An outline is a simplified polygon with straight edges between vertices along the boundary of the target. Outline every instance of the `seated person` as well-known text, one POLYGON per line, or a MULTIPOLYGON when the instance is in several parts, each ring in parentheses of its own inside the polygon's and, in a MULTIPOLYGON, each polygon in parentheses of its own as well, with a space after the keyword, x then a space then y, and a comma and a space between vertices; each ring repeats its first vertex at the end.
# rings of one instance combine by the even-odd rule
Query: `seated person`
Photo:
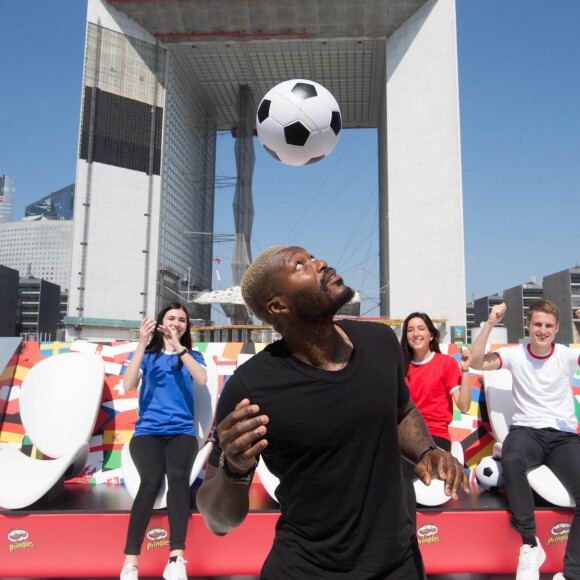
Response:
MULTIPOLYGON (((491 330, 505 316, 506 304, 494 305, 488 319, 472 347, 470 364, 473 368, 488 371, 504 368, 511 372, 515 410, 511 427, 502 447, 502 460, 505 489, 513 526, 522 537, 516 580, 538 580, 540 567, 547 556, 536 536, 533 494, 526 476, 527 470, 545 463, 560 480, 575 500, 576 508, 569 535, 564 560, 563 572, 555 575, 553 580, 580 580, 580 438, 577 433, 577 419, 571 386, 574 374, 580 367, 580 349, 572 349, 553 342, 559 328, 559 311, 556 305, 546 300, 539 300, 529 307, 526 320, 530 343, 506 347, 488 354, 484 354, 491 330)), ((580 319, 580 309, 575 313, 580 319)))

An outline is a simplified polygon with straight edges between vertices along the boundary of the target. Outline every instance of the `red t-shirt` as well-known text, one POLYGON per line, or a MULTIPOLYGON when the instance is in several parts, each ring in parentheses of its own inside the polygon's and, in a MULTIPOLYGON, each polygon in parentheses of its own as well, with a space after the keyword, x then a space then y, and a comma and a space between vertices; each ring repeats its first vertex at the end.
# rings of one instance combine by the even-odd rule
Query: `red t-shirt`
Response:
POLYGON ((450 440, 448 426, 452 419, 453 409, 452 392, 460 387, 462 374, 458 363, 453 357, 435 352, 430 358, 420 363, 410 362, 406 379, 410 390, 411 398, 425 419, 428 429, 432 436, 437 436, 450 440))

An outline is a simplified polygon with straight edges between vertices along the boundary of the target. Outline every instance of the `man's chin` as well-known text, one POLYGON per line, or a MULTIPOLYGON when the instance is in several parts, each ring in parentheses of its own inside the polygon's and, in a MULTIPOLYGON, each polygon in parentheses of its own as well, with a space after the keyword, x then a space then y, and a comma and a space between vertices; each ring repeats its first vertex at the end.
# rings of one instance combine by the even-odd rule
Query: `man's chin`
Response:
POLYGON ((339 297, 338 296, 337 301, 338 307, 337 305, 336 312, 345 305, 352 300, 355 295, 355 293, 353 289, 345 285, 341 290, 339 297))

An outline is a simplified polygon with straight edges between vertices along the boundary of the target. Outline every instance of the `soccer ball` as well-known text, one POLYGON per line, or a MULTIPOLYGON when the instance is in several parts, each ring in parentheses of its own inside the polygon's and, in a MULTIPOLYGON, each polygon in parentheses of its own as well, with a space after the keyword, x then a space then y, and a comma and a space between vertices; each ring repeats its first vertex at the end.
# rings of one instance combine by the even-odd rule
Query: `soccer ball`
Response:
POLYGON ((259 140, 267 152, 277 160, 289 165, 298 166, 311 164, 321 160, 331 152, 338 142, 342 126, 341 113, 337 102, 332 94, 324 87, 313 81, 301 79, 295 79, 283 82, 273 87, 263 98, 257 110, 256 124, 259 140))
POLYGON ((501 459, 491 456, 485 456, 476 467, 475 470, 476 479, 483 489, 494 492, 500 491, 504 487, 501 459))

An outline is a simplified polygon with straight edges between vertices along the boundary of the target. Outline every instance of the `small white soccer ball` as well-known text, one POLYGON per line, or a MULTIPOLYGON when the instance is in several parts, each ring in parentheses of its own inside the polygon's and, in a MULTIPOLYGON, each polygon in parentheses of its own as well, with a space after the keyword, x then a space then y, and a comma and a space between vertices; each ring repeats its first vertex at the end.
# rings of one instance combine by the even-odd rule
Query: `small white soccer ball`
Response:
POLYGON ((256 125, 259 139, 264 148, 271 156, 285 164, 296 166, 311 164, 321 160, 333 150, 338 142, 342 126, 342 120, 339 106, 333 95, 323 86, 313 81, 302 79, 295 79, 282 82, 275 86, 264 96, 257 110, 256 125))
POLYGON ((504 488, 503 473, 501 459, 490 456, 486 456, 478 464, 475 469, 476 478, 481 487, 486 490, 496 492, 504 488))

